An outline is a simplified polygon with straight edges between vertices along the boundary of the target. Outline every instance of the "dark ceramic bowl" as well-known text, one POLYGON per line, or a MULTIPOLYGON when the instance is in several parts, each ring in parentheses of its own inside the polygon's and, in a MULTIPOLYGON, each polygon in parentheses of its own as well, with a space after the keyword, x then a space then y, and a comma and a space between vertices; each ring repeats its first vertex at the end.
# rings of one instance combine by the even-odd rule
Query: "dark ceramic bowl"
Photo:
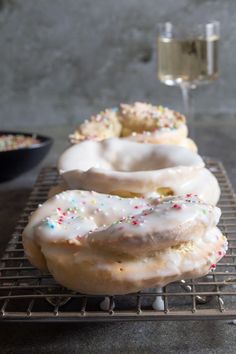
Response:
POLYGON ((39 143, 25 148, 21 148, 14 150, 4 151, 0 151, 0 182, 4 182, 13 179, 26 172, 32 169, 39 164, 49 151, 53 143, 53 139, 48 137, 36 134, 20 132, 0 131, 0 136, 9 134, 14 135, 18 135, 33 136, 39 140, 39 143))

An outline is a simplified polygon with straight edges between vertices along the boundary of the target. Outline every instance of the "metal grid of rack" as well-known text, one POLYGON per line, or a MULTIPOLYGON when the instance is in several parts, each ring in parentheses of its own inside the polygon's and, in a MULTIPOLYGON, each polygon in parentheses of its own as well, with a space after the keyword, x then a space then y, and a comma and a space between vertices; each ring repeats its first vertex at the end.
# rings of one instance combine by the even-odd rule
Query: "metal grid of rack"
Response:
POLYGON ((229 242, 229 251, 218 264, 216 269, 203 278, 193 280, 177 282, 167 285, 159 292, 155 289, 150 289, 137 293, 119 296, 107 297, 107 310, 101 310, 100 304, 104 297, 99 296, 79 294, 62 287, 48 274, 43 274, 29 263, 24 253, 21 236, 22 231, 26 224, 30 213, 35 210, 38 204, 46 201, 49 188, 57 183, 59 178, 55 167, 44 168, 40 174, 26 206, 21 216, 10 241, 0 262, 0 321, 7 321, 109 321, 132 320, 163 320, 232 319, 236 318, 236 197, 223 166, 217 161, 206 159, 207 167, 214 173, 218 180, 221 188, 221 198, 219 204, 222 210, 222 215, 219 227, 227 237, 229 242), (156 297, 162 298, 163 310, 153 310, 152 304, 156 297))

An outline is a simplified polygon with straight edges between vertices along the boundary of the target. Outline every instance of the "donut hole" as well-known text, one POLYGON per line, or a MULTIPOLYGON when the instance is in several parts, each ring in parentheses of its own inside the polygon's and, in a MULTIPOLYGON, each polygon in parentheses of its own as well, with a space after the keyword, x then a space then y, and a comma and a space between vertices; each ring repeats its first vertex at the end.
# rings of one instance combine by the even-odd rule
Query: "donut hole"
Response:
MULTIPOLYGON (((125 198, 142 198, 143 196, 143 194, 142 193, 138 193, 122 190, 114 190, 116 191, 112 191, 110 194, 119 196, 125 198)), ((161 196, 167 197, 168 196, 174 196, 175 194, 173 190, 169 187, 160 187, 156 189, 156 192, 161 196)))
MULTIPOLYGON (((169 146, 158 146, 158 149, 155 145, 149 144, 149 147, 144 148, 143 144, 138 143, 134 142, 129 142, 117 143, 114 139, 114 145, 111 141, 103 144, 103 154, 100 158, 101 166, 106 169, 110 169, 111 171, 124 172, 138 172, 143 171, 143 172, 159 170, 168 168, 172 168, 178 165, 183 163, 182 160, 177 162, 176 155, 176 150, 175 146, 167 145, 169 146), (129 152, 127 155, 127 151, 129 152)), ((181 152, 185 155, 193 156, 190 151, 185 151, 180 148, 181 152)), ((190 163, 186 160, 190 157, 187 156, 184 165, 188 165, 190 163)))
POLYGON ((159 187, 161 188, 157 188, 156 192, 160 195, 165 197, 168 196, 172 196, 174 195, 174 191, 171 188, 167 187, 159 187))
POLYGON ((142 197, 142 194, 140 193, 136 193, 123 190, 118 190, 110 192, 111 195, 115 195, 125 198, 129 198, 142 197))
POLYGON ((160 106, 155 106, 141 102, 136 102, 132 105, 126 104, 121 104, 119 109, 118 116, 120 122, 122 127, 121 136, 125 137, 130 135, 135 132, 136 133, 142 134, 146 132, 154 132, 159 129, 164 127, 171 129, 172 127, 179 128, 177 127, 185 122, 185 118, 180 114, 176 112, 160 106))
POLYGON ((153 122, 148 125, 147 123, 146 125, 144 120, 143 123, 135 126, 133 125, 125 127, 123 127, 121 133, 121 137, 135 136, 136 134, 151 133, 155 132, 157 130, 157 126, 153 122))

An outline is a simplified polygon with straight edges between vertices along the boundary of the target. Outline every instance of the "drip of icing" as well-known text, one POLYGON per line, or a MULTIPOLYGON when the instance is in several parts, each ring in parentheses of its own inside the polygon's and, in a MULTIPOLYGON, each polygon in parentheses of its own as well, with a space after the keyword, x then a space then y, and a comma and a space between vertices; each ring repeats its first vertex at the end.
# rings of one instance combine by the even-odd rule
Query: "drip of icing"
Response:
POLYGON ((105 297, 103 301, 100 302, 100 306, 99 304, 101 310, 103 311, 107 311, 111 309, 112 311, 115 307, 115 304, 113 303, 110 309, 110 301, 109 297, 105 297))
MULTIPOLYGON (((162 297, 163 296, 157 296, 154 301, 152 305, 153 309, 157 311, 164 311, 164 301, 162 297)), ((163 288, 161 287, 156 287, 156 289, 155 289, 157 293, 161 293, 163 292, 163 288)))

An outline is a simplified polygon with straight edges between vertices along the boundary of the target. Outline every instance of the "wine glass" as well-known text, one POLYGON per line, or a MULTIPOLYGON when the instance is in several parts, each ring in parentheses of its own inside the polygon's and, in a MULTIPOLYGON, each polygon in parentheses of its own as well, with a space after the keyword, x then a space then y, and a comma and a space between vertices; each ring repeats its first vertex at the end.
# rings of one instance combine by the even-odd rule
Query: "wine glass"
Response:
POLYGON ((187 118, 190 124, 192 130, 193 117, 192 110, 192 105, 190 101, 190 90, 195 88, 199 85, 206 84, 218 78, 219 74, 218 69, 219 43, 220 35, 220 26, 219 22, 215 21, 211 23, 185 26, 182 24, 173 24, 169 22, 163 23, 159 25, 158 45, 158 77, 160 81, 167 85, 172 86, 176 85, 181 88, 185 112, 187 118))

